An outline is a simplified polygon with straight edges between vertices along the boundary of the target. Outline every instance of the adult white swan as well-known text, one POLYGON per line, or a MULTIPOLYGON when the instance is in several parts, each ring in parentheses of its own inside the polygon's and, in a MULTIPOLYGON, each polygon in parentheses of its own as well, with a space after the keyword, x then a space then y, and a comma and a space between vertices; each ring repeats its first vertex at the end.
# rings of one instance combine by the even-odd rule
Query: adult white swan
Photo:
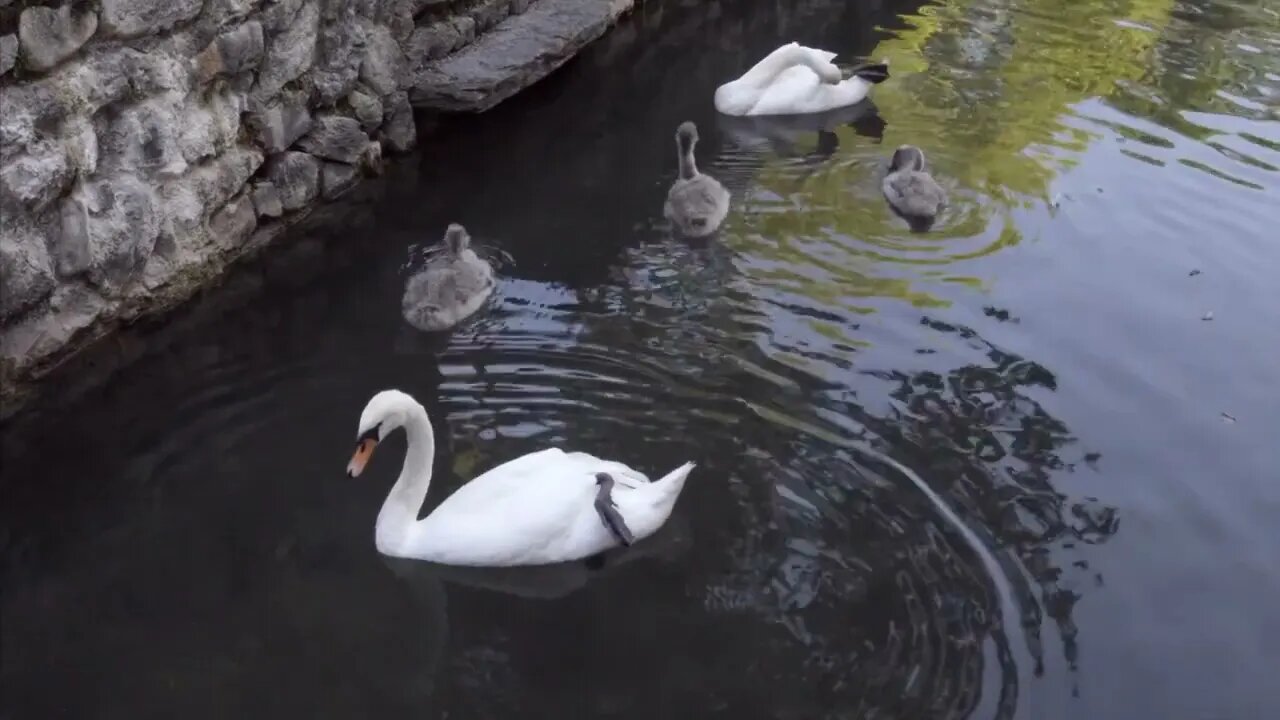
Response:
POLYGON ((694 464, 686 463, 652 484, 645 475, 621 463, 599 459, 583 452, 566 453, 557 448, 530 453, 498 466, 464 484, 423 520, 417 517, 429 486, 434 455, 433 430, 424 407, 407 394, 397 390, 384 390, 373 396, 361 414, 355 451, 346 471, 351 478, 360 475, 379 442, 397 428, 404 427, 409 445, 400 475, 385 501, 377 518, 375 537, 377 550, 387 556, 412 558, 453 565, 482 566, 538 565, 581 559, 653 534, 666 522, 694 464))
POLYGON ((850 77, 844 80, 841 71, 832 61, 836 53, 806 47, 792 42, 773 51, 739 78, 718 87, 715 93, 715 107, 719 112, 733 116, 748 116, 816 113, 856 104, 866 97, 871 87, 887 79, 889 75, 887 62, 862 65, 854 68, 850 77))

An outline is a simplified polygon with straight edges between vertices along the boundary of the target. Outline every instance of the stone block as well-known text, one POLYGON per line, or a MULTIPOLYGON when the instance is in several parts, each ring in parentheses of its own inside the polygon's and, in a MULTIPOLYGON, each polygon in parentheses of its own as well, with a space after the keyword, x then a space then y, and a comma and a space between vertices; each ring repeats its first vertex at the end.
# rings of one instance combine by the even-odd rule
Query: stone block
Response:
POLYGON ((74 54, 87 42, 98 28, 98 16, 92 12, 73 12, 70 3, 59 8, 45 7, 27 7, 19 18, 18 32, 22 55, 26 68, 38 71, 47 71, 74 54))
POLYGON ((265 43, 262 25, 256 21, 249 21, 234 29, 223 33, 213 40, 196 58, 197 73, 203 82, 220 75, 235 75, 258 67, 265 53, 265 43))
POLYGON ((257 226, 257 217, 253 202, 247 191, 234 198, 211 216, 209 223, 210 236, 216 246, 223 250, 230 250, 240 247, 257 226))
POLYGON ((0 77, 6 74, 15 67, 19 48, 19 40, 17 34, 0 35, 0 77))
POLYGON ((320 188, 320 164, 316 158, 304 152, 289 151, 272 157, 267 164, 266 176, 277 190, 284 210, 289 211, 300 209, 308 204, 318 195, 320 188))
POLYGON ((389 29, 382 26, 374 26, 367 31, 365 53, 360 69, 360 79, 380 96, 384 97, 398 91, 405 79, 406 63, 404 54, 400 46, 392 36, 389 29))
POLYGON ((273 183, 269 181, 263 181, 255 184, 252 190, 252 199, 255 211, 260 218, 279 218, 285 213, 280 194, 273 183))
POLYGON ((17 157, 0 167, 0 190, 5 197, 0 198, 0 212, 13 212, 17 208, 5 208, 15 200, 32 211, 38 211, 62 194, 73 177, 73 169, 69 163, 66 148, 59 138, 34 141, 28 148, 28 153, 17 157))
POLYGON ((46 240, 43 234, 33 227, 7 222, 0 229, 0 321, 6 321, 29 310, 49 295, 54 288, 55 282, 51 261, 46 248, 46 240))
POLYGON ((58 274, 66 276, 87 272, 91 283, 111 293, 120 291, 139 275, 154 247, 160 228, 160 218, 155 196, 151 188, 133 175, 120 174, 83 185, 63 202, 61 232, 53 248, 58 274))
POLYGON ((250 113, 247 118, 247 124, 257 142, 269 153, 283 152, 311 129, 313 124, 313 119, 305 104, 303 97, 286 94, 279 99, 250 113))
POLYGON ((383 126, 378 133, 384 145, 392 152, 401 153, 410 152, 416 143, 417 133, 413 111, 409 101, 407 92, 402 91, 388 98, 385 113, 386 119, 383 126))
POLYGON ((275 97, 284 86, 300 77, 315 62, 317 38, 319 31, 319 13, 315 2, 307 2, 297 12, 295 18, 267 43, 266 56, 262 63, 254 93, 257 101, 266 101, 275 97))
POLYGON ((356 119, 335 115, 318 117, 310 132, 299 141, 298 146, 303 150, 323 159, 353 164, 358 161, 368 141, 368 137, 361 128, 360 124, 356 119))
POLYGON ((371 132, 381 125, 384 117, 384 111, 383 104, 379 98, 364 88, 358 86, 347 98, 347 103, 351 108, 362 128, 367 133, 371 132))
POLYGON ((100 12, 101 26, 105 32, 115 36, 128 37, 159 33, 179 23, 188 21, 196 17, 201 11, 203 0, 100 0, 100 12))
POLYGON ((358 179, 358 171, 356 167, 348 164, 336 162, 322 162, 321 189, 322 197, 326 199, 334 199, 355 185, 358 179))

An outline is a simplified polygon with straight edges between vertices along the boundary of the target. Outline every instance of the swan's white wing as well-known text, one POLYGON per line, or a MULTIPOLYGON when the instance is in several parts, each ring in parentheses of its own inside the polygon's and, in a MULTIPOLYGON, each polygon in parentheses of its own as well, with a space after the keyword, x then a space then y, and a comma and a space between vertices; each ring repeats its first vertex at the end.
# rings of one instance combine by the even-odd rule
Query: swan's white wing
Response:
POLYGON ((511 565, 548 563, 580 558, 605 550, 615 544, 597 514, 593 504, 598 488, 591 467, 554 449, 515 459, 474 479, 449 498, 416 527, 409 545, 433 548, 432 557, 440 562, 470 565, 511 565))
POLYGON ((650 480, 643 474, 619 462, 604 460, 582 452, 565 453, 560 448, 550 448, 524 455, 497 466, 463 484, 441 506, 449 505, 451 510, 483 513, 498 500, 510 494, 524 492, 530 484, 538 483, 547 478, 584 476, 590 478, 592 483, 597 472, 610 472, 618 486, 633 488, 650 480))
POLYGON ((643 473, 619 462, 602 459, 583 452, 573 452, 565 454, 567 458, 579 464, 594 477, 595 473, 604 472, 611 474, 617 485, 624 487, 633 487, 650 482, 649 478, 643 473))
POLYGON ((809 107, 822 82, 818 75, 806 65, 794 65, 779 73, 776 77, 762 92, 751 110, 751 115, 770 115, 806 112, 805 108, 809 107))
POLYGON ((547 470, 558 467, 567 462, 568 455, 558 448, 551 448, 523 455, 501 464, 464 483, 444 502, 459 509, 472 509, 480 513, 495 499, 521 487, 547 470))

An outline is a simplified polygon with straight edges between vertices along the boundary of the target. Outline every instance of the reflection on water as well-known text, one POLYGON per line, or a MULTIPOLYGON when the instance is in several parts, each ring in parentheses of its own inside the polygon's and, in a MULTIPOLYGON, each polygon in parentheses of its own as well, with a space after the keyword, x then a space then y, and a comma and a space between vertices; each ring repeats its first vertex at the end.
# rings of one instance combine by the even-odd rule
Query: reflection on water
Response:
POLYGON ((164 325, 137 327, 65 371, 41 401, 3 429, 0 690, 13 717, 360 717, 396 713, 427 717, 1037 718, 1264 717, 1274 705, 1277 617, 1275 445, 1280 250, 1273 241, 1280 160, 1280 14, 1262 0, 949 0, 941 2, 645 2, 612 35, 530 93, 483 117, 445 122, 421 150, 164 325), (556 443, 658 472, 691 458, 699 463, 668 526, 650 541, 592 562, 494 572, 387 561, 373 551, 373 522, 404 449, 396 436, 359 482, 341 475, 359 410, 373 392, 390 385, 415 394, 435 417, 439 456, 427 510, 465 479, 514 456, 556 443), (710 109, 713 87, 789 39, 838 51, 843 64, 888 57, 894 74, 865 105, 811 118, 723 119, 710 109), (404 280, 449 222, 463 222, 497 261, 501 283, 488 310, 448 335, 424 335, 403 324, 397 311, 404 280), (702 128, 699 164, 733 190, 736 204, 717 242, 672 240, 660 210, 674 172, 669 129, 686 119, 702 128), (903 142, 922 146, 952 203, 928 233, 913 233, 879 195, 885 160, 903 142))

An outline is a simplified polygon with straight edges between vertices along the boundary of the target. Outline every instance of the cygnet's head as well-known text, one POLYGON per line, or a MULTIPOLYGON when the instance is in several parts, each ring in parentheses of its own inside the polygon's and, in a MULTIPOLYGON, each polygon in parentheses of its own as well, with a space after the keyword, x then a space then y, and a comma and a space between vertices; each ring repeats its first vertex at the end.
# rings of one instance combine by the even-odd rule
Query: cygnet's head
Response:
POLYGON ((682 152, 690 152, 693 146, 699 139, 698 132, 696 125, 690 121, 686 121, 679 126, 676 133, 677 142, 682 152))
POLYGON ((452 223, 447 228, 444 239, 444 243, 450 252, 457 255, 469 247, 470 241, 470 237, 464 227, 456 223, 452 223))
POLYGON ((392 389, 378 392, 369 400, 360 417, 355 451, 347 467, 347 475, 353 478, 359 476, 379 443, 394 430, 401 427, 408 421, 409 413, 412 409, 421 407, 412 397, 401 391, 392 389))
POLYGON ((911 170, 924 171, 926 166, 924 153, 917 147, 910 145, 902 145, 895 150, 890 162, 890 171, 911 170))

